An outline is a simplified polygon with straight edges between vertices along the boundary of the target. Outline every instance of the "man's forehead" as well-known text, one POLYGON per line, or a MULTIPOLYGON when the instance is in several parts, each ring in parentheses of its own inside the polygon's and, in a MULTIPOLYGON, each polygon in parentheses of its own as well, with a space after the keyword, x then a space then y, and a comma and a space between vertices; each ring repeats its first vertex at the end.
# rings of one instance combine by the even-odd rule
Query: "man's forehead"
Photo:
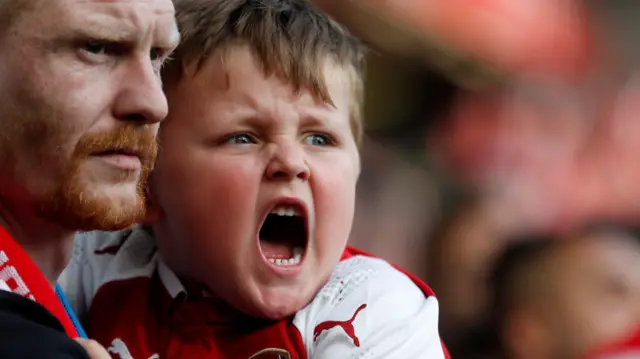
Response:
POLYGON ((138 21, 141 21, 149 18, 155 20, 162 20, 168 22, 174 20, 175 11, 171 0, 61 0, 69 4, 62 5, 65 12, 95 12, 102 13, 116 17, 138 21))
POLYGON ((175 11, 171 0, 27 0, 39 5, 33 8, 37 12, 34 20, 43 25, 49 21, 55 28, 76 27, 105 31, 105 28, 110 28, 120 32, 131 31, 143 32, 154 37, 159 37, 174 41, 179 36, 175 20, 175 11))
POLYGON ((142 5, 155 7, 169 11, 173 11, 174 7, 173 5, 173 1, 169 0, 62 0, 63 3, 68 3, 81 4, 85 3, 102 4, 138 4, 142 5))
POLYGON ((30 9, 42 9, 46 11, 51 9, 67 11, 75 9, 94 8, 137 8, 135 7, 145 8, 150 11, 155 15, 174 15, 174 10, 173 0, 22 0, 26 5, 30 5, 30 9))

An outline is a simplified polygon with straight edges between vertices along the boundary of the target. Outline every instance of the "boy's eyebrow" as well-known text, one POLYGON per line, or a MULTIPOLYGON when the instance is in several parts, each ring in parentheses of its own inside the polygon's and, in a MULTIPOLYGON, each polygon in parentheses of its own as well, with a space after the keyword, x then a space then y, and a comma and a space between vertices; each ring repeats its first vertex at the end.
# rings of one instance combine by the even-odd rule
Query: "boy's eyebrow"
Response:
POLYGON ((331 123, 331 121, 330 121, 323 116, 319 116, 316 114, 305 114, 301 119, 301 124, 308 125, 326 125, 331 123))
POLYGON ((307 125, 312 125, 335 126, 335 114, 334 116, 335 109, 334 105, 326 104, 326 107, 310 109, 303 114, 301 118, 301 123, 307 125))
POLYGON ((261 116, 253 115, 249 115, 247 116, 242 116, 239 122, 240 124, 253 127, 255 126, 258 127, 263 127, 268 125, 270 121, 266 118, 261 116))

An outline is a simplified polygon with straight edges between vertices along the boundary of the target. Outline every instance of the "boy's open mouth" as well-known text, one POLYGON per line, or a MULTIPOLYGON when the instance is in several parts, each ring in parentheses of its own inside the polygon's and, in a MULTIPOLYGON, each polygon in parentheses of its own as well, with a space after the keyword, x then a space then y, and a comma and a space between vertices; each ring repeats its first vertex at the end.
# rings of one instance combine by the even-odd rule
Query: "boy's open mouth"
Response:
POLYGON ((259 245, 260 250, 265 259, 274 265, 283 267, 290 266, 298 266, 301 262, 308 242, 307 219, 306 213, 302 205, 298 203, 288 202, 282 202, 275 205, 266 217, 258 233, 259 245))

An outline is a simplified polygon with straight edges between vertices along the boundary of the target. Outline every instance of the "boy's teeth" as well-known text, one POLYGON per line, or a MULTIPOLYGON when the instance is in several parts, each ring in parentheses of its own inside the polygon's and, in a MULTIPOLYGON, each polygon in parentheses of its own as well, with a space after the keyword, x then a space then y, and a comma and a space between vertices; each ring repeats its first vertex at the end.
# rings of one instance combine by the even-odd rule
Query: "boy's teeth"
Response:
POLYGON ((272 263, 279 266, 290 266, 299 264, 301 261, 304 250, 303 248, 299 247, 295 247, 293 251, 293 257, 286 259, 279 258, 275 259, 276 258, 269 258, 268 260, 272 263))
POLYGON ((278 206, 273 209, 270 213, 275 214, 279 216, 301 216, 300 210, 295 206, 291 206, 281 205, 283 206, 278 206))

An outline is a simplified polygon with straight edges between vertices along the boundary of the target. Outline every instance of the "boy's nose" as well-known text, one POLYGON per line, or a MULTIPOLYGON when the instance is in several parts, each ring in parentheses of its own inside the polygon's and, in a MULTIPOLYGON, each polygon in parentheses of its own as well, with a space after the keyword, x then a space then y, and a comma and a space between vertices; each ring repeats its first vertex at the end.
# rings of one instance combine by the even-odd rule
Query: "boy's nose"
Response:
POLYGON ((310 176, 310 170, 308 165, 305 160, 304 151, 301 149, 293 145, 281 145, 276 148, 272 157, 266 169, 266 177, 271 180, 291 181, 297 178, 304 181, 308 180, 310 176))

